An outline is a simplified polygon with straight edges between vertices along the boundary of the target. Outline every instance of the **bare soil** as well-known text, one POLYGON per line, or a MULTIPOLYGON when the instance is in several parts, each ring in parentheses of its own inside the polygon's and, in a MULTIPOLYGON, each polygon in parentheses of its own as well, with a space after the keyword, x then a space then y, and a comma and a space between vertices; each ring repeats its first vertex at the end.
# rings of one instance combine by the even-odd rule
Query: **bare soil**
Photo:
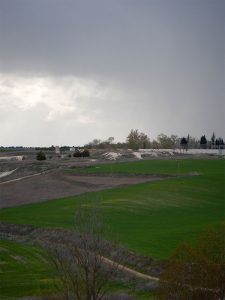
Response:
POLYGON ((62 170, 56 169, 58 170, 49 170, 36 176, 33 173, 30 177, 11 179, 0 183, 0 208, 14 206, 31 203, 40 202, 48 200, 82 194, 88 192, 97 191, 109 188, 134 184, 165 179, 163 176, 141 175, 124 176, 112 174, 114 176, 98 175, 95 174, 91 175, 79 175, 67 173, 62 170))

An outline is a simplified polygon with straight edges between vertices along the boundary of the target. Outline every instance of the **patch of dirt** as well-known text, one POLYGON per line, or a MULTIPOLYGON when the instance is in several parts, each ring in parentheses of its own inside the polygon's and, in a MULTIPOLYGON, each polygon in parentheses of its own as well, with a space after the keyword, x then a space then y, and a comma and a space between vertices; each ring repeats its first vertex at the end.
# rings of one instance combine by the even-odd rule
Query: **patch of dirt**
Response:
POLYGON ((93 174, 94 175, 81 175, 66 173, 61 170, 55 170, 47 173, 43 173, 40 175, 28 177, 18 180, 0 183, 0 208, 14 206, 31 203, 39 202, 47 200, 77 195, 88 192, 97 191, 113 187, 121 186, 165 179, 169 177, 150 175, 139 175, 135 176, 123 175, 115 175, 109 176, 93 174))
POLYGON ((26 262, 25 258, 18 255, 10 255, 10 257, 14 259, 14 260, 19 262, 25 264, 26 262))
POLYGON ((59 166, 55 165, 41 162, 34 161, 36 162, 22 161, 15 161, 10 162, 6 162, 0 163, 0 183, 22 177, 29 176, 34 174, 48 171, 54 169, 55 169, 59 166), (1 174, 5 174, 8 176, 2 176, 1 178, 1 174))

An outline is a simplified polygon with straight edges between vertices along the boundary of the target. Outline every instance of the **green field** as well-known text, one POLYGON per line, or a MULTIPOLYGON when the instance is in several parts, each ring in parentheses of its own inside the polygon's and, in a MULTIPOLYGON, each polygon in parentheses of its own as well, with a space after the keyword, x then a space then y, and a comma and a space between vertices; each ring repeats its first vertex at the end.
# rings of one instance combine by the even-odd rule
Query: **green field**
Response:
MULTIPOLYGON (((29 296, 41 296, 55 294, 59 293, 59 282, 54 278, 53 273, 47 260, 47 256, 43 249, 37 246, 33 246, 25 243, 6 240, 0 240, 0 299, 14 299, 29 296)), ((111 293, 119 293, 124 292, 129 293, 132 287, 124 284, 114 283, 110 283, 110 289, 111 293)), ((136 297, 136 299, 144 300, 149 299, 155 299, 154 293, 145 291, 133 291, 133 293, 136 297)))
POLYGON ((95 166, 82 167, 78 167, 67 169, 68 172, 81 173, 89 174, 94 173, 98 173, 102 174, 106 173, 133 174, 163 174, 172 175, 186 174, 194 171, 198 172, 202 172, 210 174, 217 171, 217 166, 221 163, 224 167, 224 161, 220 159, 215 160, 191 159, 171 159, 167 160, 144 160, 132 162, 118 163, 118 162, 110 164, 103 164, 95 166))
MULTIPOLYGON (((66 172, 100 173, 149 174, 165 174, 175 176, 161 181, 146 183, 111 189, 99 192, 87 193, 81 196, 72 197, 35 204, 2 209, 0 211, 0 221, 5 222, 27 224, 48 227, 61 227, 72 229, 74 225, 75 212, 81 203, 88 207, 97 206, 106 226, 106 237, 117 241, 138 253, 159 258, 166 258, 182 240, 194 242, 199 232, 210 224, 214 225, 224 220, 225 205, 224 192, 225 183, 224 168, 224 160, 187 160, 157 160, 110 164, 89 168, 78 168, 66 170, 66 172), (198 172, 201 175, 191 177, 186 174, 198 172)), ((55 289, 50 271, 45 261, 41 248, 16 242, 0 240, 0 293, 1 299, 10 299, 30 295, 39 295, 54 293, 55 289)), ((134 292, 137 299, 155 299, 155 295, 145 291, 134 292)), ((112 286, 112 291, 130 291, 129 287, 117 285, 112 286)))
POLYGON ((9 297, 20 297, 28 295, 41 295, 50 293, 54 292, 54 282, 50 275, 50 271, 48 267, 44 258, 43 251, 41 248, 28 245, 12 241, 0 240, 0 298, 3 299, 9 297))
POLYGON ((72 197, 30 205, 24 205, 19 207, 0 209, 0 217, 3 222, 8 222, 26 224, 31 224, 39 226, 73 228, 74 222, 74 212, 81 202, 88 206, 97 205, 104 219, 108 232, 107 237, 116 240, 130 249, 139 253, 159 258, 166 258, 173 251, 177 244, 183 240, 193 242, 200 231, 210 224, 216 224, 224 219, 224 160, 219 159, 211 160, 188 160, 155 160, 103 165, 94 168, 74 169, 70 171, 86 172, 148 174, 187 174, 191 172, 199 172, 199 176, 175 178, 129 186, 120 188, 115 188, 99 192, 90 193, 80 196, 72 197))

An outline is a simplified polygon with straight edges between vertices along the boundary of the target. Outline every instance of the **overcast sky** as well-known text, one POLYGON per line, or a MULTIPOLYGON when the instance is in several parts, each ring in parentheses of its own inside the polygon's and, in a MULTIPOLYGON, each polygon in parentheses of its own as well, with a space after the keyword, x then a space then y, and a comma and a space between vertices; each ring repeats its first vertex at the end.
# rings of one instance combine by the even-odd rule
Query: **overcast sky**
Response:
POLYGON ((221 0, 45 0, 0 0, 0 145, 81 145, 96 138, 103 139, 113 136, 116 141, 124 141, 132 128, 145 132, 152 139, 162 132, 166 134, 189 135, 198 137, 203 134, 210 138, 213 131, 219 136, 224 136, 225 116, 225 1, 221 0))

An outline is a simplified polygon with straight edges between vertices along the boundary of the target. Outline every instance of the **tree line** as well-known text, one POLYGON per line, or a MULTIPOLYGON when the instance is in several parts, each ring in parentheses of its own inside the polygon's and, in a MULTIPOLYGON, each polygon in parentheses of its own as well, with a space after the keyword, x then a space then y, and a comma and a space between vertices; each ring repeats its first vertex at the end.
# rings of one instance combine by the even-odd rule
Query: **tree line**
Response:
POLYGON ((123 149, 130 148, 135 150, 142 149, 175 149, 179 148, 184 149, 225 149, 225 144, 223 138, 219 137, 216 137, 215 133, 213 133, 210 139, 207 139, 205 135, 203 135, 199 138, 192 137, 188 133, 188 136, 179 137, 176 135, 171 135, 169 136, 165 134, 161 133, 158 135, 156 139, 150 140, 149 136, 145 133, 141 132, 137 129, 132 129, 126 138, 126 142, 122 143, 115 143, 114 137, 110 137, 103 141, 99 139, 95 139, 91 142, 84 146, 89 149, 93 148, 98 149, 115 148, 125 148, 123 149))
MULTIPOLYGON (((132 129, 128 135, 125 142, 115 142, 115 138, 111 136, 105 140, 97 139, 96 138, 82 147, 75 146, 72 148, 79 149, 109 149, 107 148, 116 149, 128 149, 128 148, 136 150, 141 149, 177 149, 179 148, 187 150, 190 149, 225 149, 225 143, 222 137, 217 137, 215 133, 213 132, 212 136, 208 139, 205 134, 199 137, 201 138, 197 138, 190 135, 180 137, 173 134, 169 136, 163 133, 159 134, 156 139, 151 139, 146 133, 142 132, 137 129, 132 129)), ((21 147, 23 146, 15 147, 0 147, 0 152, 6 151, 19 150, 26 150, 49 151, 55 151, 55 146, 51 145, 53 146, 47 147, 21 147)), ((60 151, 64 152, 70 150, 71 146, 61 146, 60 151)))

